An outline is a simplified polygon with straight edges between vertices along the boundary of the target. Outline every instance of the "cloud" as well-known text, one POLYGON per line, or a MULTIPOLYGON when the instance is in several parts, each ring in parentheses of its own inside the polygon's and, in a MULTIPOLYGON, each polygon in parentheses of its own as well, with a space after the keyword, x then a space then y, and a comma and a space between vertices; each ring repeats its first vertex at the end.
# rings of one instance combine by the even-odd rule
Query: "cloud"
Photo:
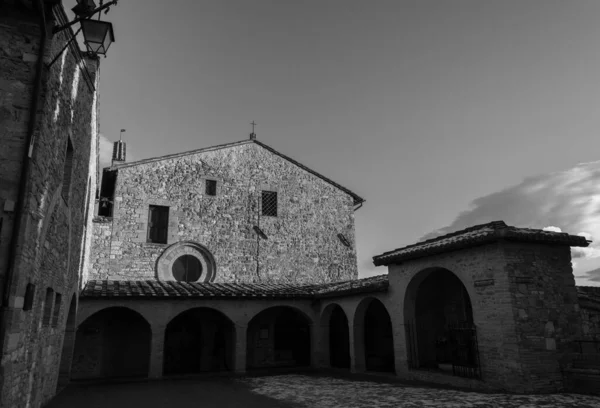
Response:
MULTIPOLYGON (((587 248, 573 248, 573 258, 591 259, 600 257, 600 161, 594 162, 582 163, 566 170, 526 178, 519 184, 474 200, 469 209, 459 214, 450 225, 426 235, 421 239, 428 239, 475 225, 503 219, 507 224, 521 227, 544 229, 550 231, 576 233, 582 236, 595 241, 587 248)), ((593 279, 600 282, 600 278, 594 275, 593 279)))
POLYGON ((111 165, 111 162, 113 150, 113 143, 107 138, 101 134, 99 136, 99 162, 100 170, 111 165))
POLYGON ((543 230, 545 231, 558 232, 562 232, 561 228, 553 226, 547 226, 549 227, 544 227, 543 230))
POLYGON ((598 268, 586 272, 582 275, 578 276, 578 277, 586 280, 592 282, 596 282, 600 283, 600 268, 598 268))

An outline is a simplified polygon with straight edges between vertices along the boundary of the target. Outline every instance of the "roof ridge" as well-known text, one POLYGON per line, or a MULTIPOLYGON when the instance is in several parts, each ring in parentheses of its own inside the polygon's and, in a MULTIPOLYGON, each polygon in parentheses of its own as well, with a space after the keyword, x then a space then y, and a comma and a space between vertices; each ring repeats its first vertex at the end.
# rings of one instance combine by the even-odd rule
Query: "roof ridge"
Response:
POLYGON ((438 241, 444 239, 470 232, 483 229, 486 227, 492 227, 494 231, 508 227, 504 221, 500 220, 501 221, 492 221, 484 224, 480 224, 466 228, 442 235, 412 244, 389 251, 383 253, 378 256, 383 256, 397 251, 401 249, 407 249, 421 245, 438 241))
POLYGON ((131 167, 136 165, 149 163, 163 160, 191 155, 214 150, 218 150, 239 145, 250 144, 255 144, 282 158, 333 186, 354 198, 354 206, 367 201, 355 193, 314 170, 313 170, 294 159, 280 152, 268 145, 255 139, 246 139, 240 141, 227 143, 213 146, 160 156, 114 165, 104 168, 114 170, 131 167))

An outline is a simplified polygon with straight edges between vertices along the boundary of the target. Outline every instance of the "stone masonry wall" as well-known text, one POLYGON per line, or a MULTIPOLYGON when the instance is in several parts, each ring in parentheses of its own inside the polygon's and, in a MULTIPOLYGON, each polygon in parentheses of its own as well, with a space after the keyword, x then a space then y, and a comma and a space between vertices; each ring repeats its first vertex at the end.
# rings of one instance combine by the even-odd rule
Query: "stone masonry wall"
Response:
MULTIPOLYGON (((104 240, 95 245, 89 279, 156 279, 155 266, 157 259, 168 245, 183 241, 193 241, 206 247, 214 257, 217 266, 215 282, 321 282, 357 278, 357 273, 354 228, 353 197, 253 142, 128 166, 119 167, 115 192, 111 241, 109 246, 104 240), (152 204, 169 206, 169 235, 168 244, 147 243, 148 206, 152 204), (261 216, 260 208, 261 190, 278 191, 278 217, 261 216), (217 180, 218 192, 216 197, 205 196, 205 177, 217 180), (269 239, 259 239, 253 229, 255 225, 260 227, 269 239), (336 236, 342 232, 351 243, 351 247, 344 246, 336 236), (106 267, 106 258, 110 259, 108 271, 106 267)), ((105 236, 107 225, 95 223, 94 237, 105 236)))
MULTIPOLYGON (((95 75, 97 61, 85 60, 70 46, 51 68, 43 67, 43 80, 36 121, 34 145, 27 182, 23 222, 19 237, 9 303, 3 306, 4 331, 0 377, 2 381, 0 405, 9 407, 38 407, 44 404, 55 394, 67 315, 72 298, 77 296, 77 283, 80 267, 84 220, 92 151, 92 114, 95 98, 95 75), (67 139, 71 140, 73 148, 72 172, 70 193, 62 197, 67 139), (35 285, 32 309, 23 311, 25 290, 28 284, 35 285)), ((6 199, 16 200, 28 123, 30 116, 29 107, 41 34, 39 14, 8 2, 4 4, 0 18, 0 152, 11 158, 0 157, 0 212, 6 199)), ((46 64, 58 54, 72 34, 67 30, 55 36, 49 35, 44 57, 46 64)), ((0 213, 5 222, 2 234, 0 268, 6 267, 7 248, 11 237, 14 214, 0 213)), ((46 17, 50 31, 54 17, 64 22, 67 16, 56 6, 53 14, 46 17)), ((4 283, 6 270, 1 269, 4 283)))
POLYGON ((505 243, 504 250, 506 264, 505 268, 509 278, 512 297, 514 318, 519 346, 519 361, 524 372, 529 379, 528 384, 531 391, 550 392, 562 389, 562 375, 560 369, 560 362, 569 353, 571 342, 580 336, 581 320, 574 278, 572 271, 570 250, 568 246, 515 243, 505 243))
POLYGON ((585 339, 596 339, 600 340, 600 302, 596 302, 586 301, 584 302, 580 300, 580 308, 582 327, 582 337, 585 339))

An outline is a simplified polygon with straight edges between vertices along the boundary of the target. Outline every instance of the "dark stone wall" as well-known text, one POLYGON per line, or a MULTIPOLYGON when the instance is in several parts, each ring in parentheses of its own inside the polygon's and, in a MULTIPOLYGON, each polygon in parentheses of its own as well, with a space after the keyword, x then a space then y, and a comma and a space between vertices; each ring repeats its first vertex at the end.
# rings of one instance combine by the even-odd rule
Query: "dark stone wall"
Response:
POLYGON ((563 381, 559 366, 561 361, 567 356, 571 349, 573 340, 581 336, 581 320, 574 277, 572 271, 570 248, 566 246, 514 243, 503 244, 506 264, 505 269, 509 278, 515 326, 519 349, 519 362, 524 375, 529 379, 527 391, 550 392, 562 389, 563 381))
POLYGON ((155 267, 157 259, 169 245, 183 241, 198 242, 213 254, 216 265, 215 282, 266 282, 314 283, 357 278, 357 271, 354 232, 353 197, 254 143, 240 145, 118 168, 110 242, 106 242, 107 224, 95 223, 94 237, 98 240, 94 247, 91 262, 90 279, 153 279, 157 277, 155 267), (168 244, 147 243, 148 205, 169 205, 168 244), (261 190, 278 191, 278 217, 261 216, 260 208, 261 190), (205 196, 205 178, 217 179, 218 193, 216 197, 205 196), (269 239, 258 239, 253 229, 255 225, 260 227, 269 239), (336 236, 342 232, 352 244, 350 248, 343 245, 336 236))
MULTIPOLYGON (((75 296, 80 268, 89 181, 95 135, 93 131, 95 118, 95 75, 98 61, 83 59, 75 49, 69 47, 51 68, 43 67, 42 85, 36 120, 30 169, 26 184, 23 222, 20 229, 8 304, 3 305, 3 342, 1 372, 2 384, 0 405, 15 407, 27 406, 38 407, 47 402, 56 391, 66 321, 71 300, 75 296), (63 186, 67 138, 71 140, 73 147, 72 175, 70 179, 70 193, 66 201, 62 194, 63 186), (27 284, 35 285, 32 310, 22 310, 27 284), (42 317, 44 312, 53 317, 46 323, 42 317)), ((31 115, 30 106, 41 34, 39 13, 10 3, 4 3, 0 17, 0 147, 0 216, 4 221, 0 251, 0 275, 4 287, 6 283, 8 249, 10 244, 15 213, 4 211, 6 201, 16 202, 28 124, 31 115)), ((49 36, 43 61, 48 64, 70 38, 69 30, 54 36, 49 36)), ((47 17, 49 31, 55 18, 65 22, 66 16, 56 7, 47 17)))

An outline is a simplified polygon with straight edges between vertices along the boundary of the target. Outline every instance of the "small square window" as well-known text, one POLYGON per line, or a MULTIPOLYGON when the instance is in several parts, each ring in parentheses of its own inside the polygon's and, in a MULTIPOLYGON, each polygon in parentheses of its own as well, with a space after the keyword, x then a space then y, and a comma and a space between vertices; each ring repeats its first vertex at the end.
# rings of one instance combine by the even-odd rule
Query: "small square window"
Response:
POLYGON ((206 181, 205 190, 205 194, 208 196, 216 196, 217 194, 217 181, 208 179, 206 181))
POLYGON ((278 210, 277 196, 277 192, 267 191, 262 191, 262 216, 277 216, 278 210))

